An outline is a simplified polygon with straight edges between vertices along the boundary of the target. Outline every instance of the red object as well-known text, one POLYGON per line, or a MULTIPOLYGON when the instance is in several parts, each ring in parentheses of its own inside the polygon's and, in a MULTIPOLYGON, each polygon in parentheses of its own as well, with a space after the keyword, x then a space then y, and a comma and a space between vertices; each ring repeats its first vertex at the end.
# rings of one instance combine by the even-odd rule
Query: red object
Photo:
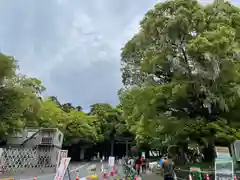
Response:
POLYGON ((141 160, 141 164, 145 164, 146 163, 146 159, 143 157, 141 157, 140 162, 141 160))
POLYGON ((110 176, 114 176, 114 171, 111 171, 110 174, 110 176))
POLYGON ((234 176, 234 180, 237 180, 237 178, 238 177, 234 176))
POLYGON ((137 176, 133 179, 136 180, 141 180, 141 177, 139 176, 137 176))
POLYGON ((104 179, 107 179, 108 178, 107 173, 104 173, 103 176, 104 179))
POLYGON ((206 180, 210 180, 209 176, 210 175, 206 174, 206 180))
POLYGON ((37 180, 36 176, 34 176, 33 180, 37 180))
POLYGON ((76 180, 80 180, 80 177, 78 176, 77 175, 76 180))

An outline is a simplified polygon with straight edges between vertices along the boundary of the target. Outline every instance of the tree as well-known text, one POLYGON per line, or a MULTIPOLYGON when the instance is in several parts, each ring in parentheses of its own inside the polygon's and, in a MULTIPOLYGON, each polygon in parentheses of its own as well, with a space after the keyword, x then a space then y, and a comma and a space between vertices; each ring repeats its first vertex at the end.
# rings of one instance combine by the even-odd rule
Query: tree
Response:
POLYGON ((54 102, 55 102, 60 108, 61 104, 57 97, 55 96, 49 96, 48 99, 54 102))
POLYGON ((77 111, 81 112, 83 109, 81 106, 77 106, 75 107, 77 111))
POLYGON ((43 127, 47 127, 58 128, 64 133, 65 137, 65 143, 77 143, 81 140, 94 142, 98 140, 98 138, 95 130, 92 124, 95 118, 91 116, 87 116, 85 113, 77 111, 76 109, 69 109, 64 111, 61 106, 52 101, 52 100, 51 96, 50 99, 44 100, 42 104, 41 108, 38 113, 39 120, 38 121, 38 126, 43 127))
POLYGON ((100 140, 110 141, 111 151, 111 156, 115 155, 114 154, 114 146, 115 138, 119 133, 120 135, 122 129, 121 120, 121 110, 113 107, 109 104, 94 104, 91 106, 90 115, 96 116, 96 121, 95 119, 94 125, 96 128, 100 138, 102 139, 100 140))
POLYGON ((2 137, 8 135, 21 131, 25 126, 27 124, 36 124, 35 120, 34 115, 38 110, 40 106, 40 100, 38 96, 44 89, 40 81, 34 78, 28 78, 22 75, 16 73, 17 68, 17 64, 16 60, 12 57, 4 55, 5 54, 0 54, 0 89, 1 93, 0 100, 0 117, 1 121, 0 130, 0 134, 2 137))
POLYGON ((69 118, 66 124, 65 135, 67 140, 71 142, 79 142, 79 141, 95 143, 98 139, 98 135, 93 125, 94 120, 95 122, 95 117, 91 116, 87 116, 84 112, 80 112, 74 109, 68 113, 69 117, 69 118))
POLYGON ((42 102, 41 96, 40 96, 43 91, 45 91, 45 87, 43 86, 41 81, 35 78, 28 78, 24 76, 21 76, 19 80, 19 81, 22 85, 22 87, 24 91, 22 92, 24 96, 23 97, 21 100, 21 105, 24 109, 23 113, 22 117, 23 116, 25 122, 25 126, 32 127, 36 127, 38 124, 38 119, 37 115, 39 110, 40 110, 42 102))
POLYGON ((66 103, 61 105, 61 109, 66 112, 70 112, 71 110, 75 109, 73 105, 70 103, 66 103))
MULTIPOLYGON (((230 126, 232 119, 226 115, 236 107, 236 103, 239 99, 239 85, 240 81, 239 72, 239 49, 240 9, 227 2, 216 0, 211 5, 204 6, 193 0, 175 0, 157 4, 154 8, 147 12, 140 24, 140 30, 124 47, 122 53, 122 64, 123 82, 128 89, 131 86, 137 86, 137 90, 126 89, 126 93, 136 97, 132 107, 133 111, 127 114, 133 118, 134 115, 134 121, 153 123, 164 121, 164 127, 168 126, 165 122, 175 121, 179 124, 184 124, 185 128, 184 127, 174 134, 176 138, 179 133, 186 137, 191 138, 190 134, 197 138, 199 142, 204 142, 205 147, 210 147, 215 142, 224 138, 224 141, 238 138, 235 128, 230 126), (198 122, 202 124, 201 129, 191 126, 188 124, 194 124, 198 122), (230 129, 228 133, 222 129, 230 129)), ((122 101, 123 105, 126 100, 123 96, 122 101)))
POLYGON ((41 127, 58 128, 62 130, 64 130, 67 122, 68 122, 68 117, 66 113, 54 102, 49 99, 47 99, 42 102, 41 107, 37 115, 38 117, 38 126, 41 127))

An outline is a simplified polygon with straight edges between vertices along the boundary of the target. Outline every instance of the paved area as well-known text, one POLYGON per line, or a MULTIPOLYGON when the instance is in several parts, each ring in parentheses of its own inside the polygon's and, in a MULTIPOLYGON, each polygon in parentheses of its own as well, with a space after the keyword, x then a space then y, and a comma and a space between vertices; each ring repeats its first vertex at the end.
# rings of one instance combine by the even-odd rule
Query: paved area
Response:
MULTIPOLYGON (((16 180, 33 180, 33 177, 36 176, 37 178, 37 180, 53 180, 55 175, 54 170, 55 169, 48 170, 50 169, 39 169, 35 168, 37 169, 30 169, 23 171, 11 173, 1 175, 0 178, 7 177, 14 177, 15 179, 16 180)), ((88 170, 87 172, 88 163, 71 163, 69 166, 69 173, 73 180, 75 180, 76 177, 78 173, 84 176, 87 176, 88 170)), ((68 173, 65 174, 68 175, 68 173)))
POLYGON ((147 175, 143 176, 143 180, 163 180, 163 177, 158 174, 152 173, 150 174, 145 174, 147 175))
MULTIPOLYGON (((79 175, 82 180, 86 177, 90 175, 89 171, 88 170, 89 166, 94 165, 92 164, 96 165, 97 169, 96 174, 98 175, 99 179, 103 179, 103 172, 101 172, 101 168, 102 164, 99 162, 91 162, 87 163, 71 163, 69 167, 69 172, 66 172, 66 174, 64 178, 64 180, 75 180, 78 175, 79 175), (70 174, 70 179, 69 177, 70 174)), ((34 176, 36 176, 37 180, 53 180, 55 176, 55 173, 47 173, 46 175, 46 171, 40 172, 29 171, 23 173, 17 174, 10 176, 6 176, 9 177, 14 177, 15 179, 16 180, 33 180, 34 176)), ((163 180, 163 179, 159 174, 153 173, 142 174, 143 180, 163 180)), ((119 178, 124 177, 124 174, 122 166, 118 166, 118 174, 114 176, 119 178)), ((106 162, 102 165, 107 169, 108 166, 106 162)), ((0 176, 0 177, 4 177, 5 176, 0 176)), ((110 171, 108 170, 107 170, 108 172, 110 171)))

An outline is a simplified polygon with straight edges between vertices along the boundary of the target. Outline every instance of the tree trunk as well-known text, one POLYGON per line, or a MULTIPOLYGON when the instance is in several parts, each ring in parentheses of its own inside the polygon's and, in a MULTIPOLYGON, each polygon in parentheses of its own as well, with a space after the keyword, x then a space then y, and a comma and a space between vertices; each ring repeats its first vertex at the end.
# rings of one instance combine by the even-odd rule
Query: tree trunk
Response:
POLYGON ((80 147, 80 160, 83 160, 84 159, 85 149, 83 146, 81 149, 80 147))
POLYGON ((214 159, 216 154, 215 151, 215 145, 213 141, 210 142, 206 145, 208 146, 205 146, 203 150, 204 160, 206 162, 212 162, 214 159))

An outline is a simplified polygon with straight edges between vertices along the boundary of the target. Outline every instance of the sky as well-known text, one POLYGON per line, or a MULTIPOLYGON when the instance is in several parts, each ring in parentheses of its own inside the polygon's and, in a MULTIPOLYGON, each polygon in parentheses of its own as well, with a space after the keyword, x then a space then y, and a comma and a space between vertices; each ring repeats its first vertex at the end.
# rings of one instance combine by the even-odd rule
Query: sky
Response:
POLYGON ((0 51, 7 54, 15 57, 19 62, 21 72, 29 76, 39 78, 44 84, 47 90, 44 94, 46 96, 55 95, 62 103, 69 102, 75 105, 80 105, 87 111, 90 105, 96 103, 109 103, 113 105, 118 104, 118 100, 117 91, 122 87, 120 67, 120 57, 121 49, 128 40, 137 32, 140 20, 143 18, 144 14, 156 4, 157 0, 0 0, 0 51))

